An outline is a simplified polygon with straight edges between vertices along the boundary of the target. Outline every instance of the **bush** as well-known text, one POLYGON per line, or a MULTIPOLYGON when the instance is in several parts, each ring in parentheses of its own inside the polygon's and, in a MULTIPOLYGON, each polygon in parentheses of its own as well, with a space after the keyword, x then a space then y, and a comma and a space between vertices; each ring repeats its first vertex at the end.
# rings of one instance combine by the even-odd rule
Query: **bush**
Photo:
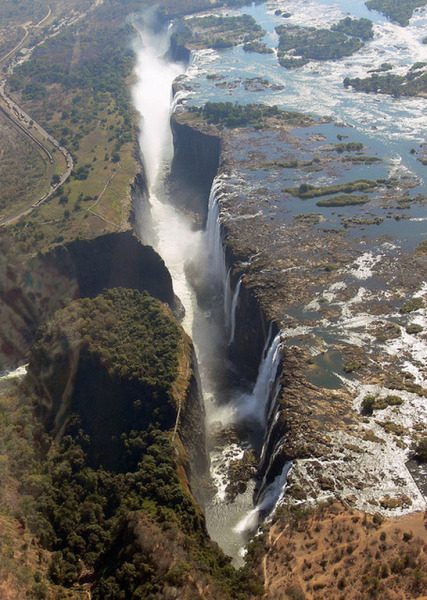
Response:
POLYGON ((299 585, 291 585, 287 587, 286 592, 286 596, 291 600, 305 600, 305 595, 303 591, 299 585))
POLYGON ((420 439, 416 445, 415 450, 415 458, 419 461, 425 463, 427 463, 427 436, 425 436, 420 439))
POLYGON ((363 398, 361 406, 361 410, 362 414, 369 416, 372 416, 375 405, 376 397, 372 395, 368 395, 363 398))

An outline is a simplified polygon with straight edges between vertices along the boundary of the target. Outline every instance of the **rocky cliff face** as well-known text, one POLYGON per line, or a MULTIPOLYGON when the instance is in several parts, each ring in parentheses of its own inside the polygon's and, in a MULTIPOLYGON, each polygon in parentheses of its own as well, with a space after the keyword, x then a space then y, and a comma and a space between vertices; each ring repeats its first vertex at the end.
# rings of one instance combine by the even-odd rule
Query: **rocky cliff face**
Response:
MULTIPOLYGON (((272 340, 277 333, 279 328, 276 323, 268 319, 261 304, 257 296, 257 290, 243 277, 240 288, 238 308, 238 317, 236 321, 234 340, 229 349, 230 357, 241 373, 250 381, 255 381, 261 360, 263 351, 268 340, 272 340)), ((237 284, 235 278, 231 278, 231 284, 233 290, 237 284)))
MULTIPOLYGON (((176 113, 172 119, 172 127, 175 151, 171 174, 172 198, 187 209, 196 213, 202 222, 206 219, 209 196, 213 181, 220 169, 224 167, 223 144, 219 130, 201 121, 190 113, 176 113)), ((253 381, 256 377, 263 350, 269 334, 276 335, 278 328, 274 322, 270 328, 273 316, 266 313, 265 307, 261 304, 259 297, 263 291, 257 283, 243 278, 240 294, 234 341, 230 349, 230 356, 242 374, 249 380, 253 381)), ((227 223, 221 224, 227 270, 232 268, 231 285, 234 290, 240 273, 245 271, 242 265, 248 258, 248 252, 241 252, 227 243, 228 233, 227 223)))
POLYGON ((165 266, 163 261, 151 246, 143 246, 131 232, 120 232, 97 237, 91 240, 77 240, 66 245, 58 247, 41 258, 44 263, 68 271, 77 282, 80 297, 94 297, 104 289, 122 287, 144 291, 173 307, 174 303, 174 296, 171 277, 165 266))
POLYGON ((168 52, 168 59, 174 62, 181 62, 185 64, 189 64, 191 54, 190 50, 180 43, 179 39, 176 35, 172 35, 170 42, 170 46, 168 52))
POLYGON ((172 199, 177 205, 202 215, 203 221, 206 217, 209 194, 212 183, 219 167, 221 148, 221 140, 219 136, 207 128, 203 130, 193 127, 189 123, 180 121, 179 115, 173 115, 171 122, 174 145, 174 156, 172 164, 170 183, 172 199))

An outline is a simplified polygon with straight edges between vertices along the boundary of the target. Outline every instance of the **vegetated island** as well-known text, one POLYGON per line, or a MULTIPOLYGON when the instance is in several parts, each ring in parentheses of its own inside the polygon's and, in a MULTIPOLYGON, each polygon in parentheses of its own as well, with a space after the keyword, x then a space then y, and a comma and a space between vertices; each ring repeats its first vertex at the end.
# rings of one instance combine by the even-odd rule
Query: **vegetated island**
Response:
POLYGON ((374 73, 365 78, 345 78, 343 83, 346 88, 351 87, 357 91, 378 93, 391 95, 395 97, 406 96, 413 97, 417 96, 427 98, 427 62, 418 62, 413 65, 405 75, 400 75, 389 72, 389 68, 384 67, 381 69, 382 73, 374 73))
POLYGON ((253 127, 256 129, 261 129, 269 126, 273 123, 282 123, 298 125, 302 126, 313 123, 313 119, 309 116, 298 112, 284 111, 275 106, 269 106, 261 104, 250 104, 242 105, 237 103, 227 102, 208 102, 201 107, 189 107, 188 114, 201 117, 206 123, 229 128, 248 127, 253 127))
MULTIPOLYGON (((257 24, 254 18, 249 15, 244 14, 239 16, 232 16, 212 15, 186 18, 177 26, 177 30, 174 36, 174 43, 185 46, 190 49, 211 48, 219 49, 226 48, 242 44, 260 44, 260 39, 265 33, 261 26, 257 24)), ((259 49, 262 46, 253 46, 259 49)))
POLYGON ((407 26, 416 9, 427 5, 427 0, 369 0, 364 4, 371 10, 375 10, 381 12, 391 20, 396 22, 403 26, 407 26))
POLYGON ((328 29, 317 29, 313 27, 307 27, 284 25, 276 27, 276 31, 279 35, 278 58, 280 65, 287 68, 299 68, 312 61, 336 60, 351 55, 360 50, 365 42, 373 38, 372 22, 366 18, 354 19, 346 17, 328 29))

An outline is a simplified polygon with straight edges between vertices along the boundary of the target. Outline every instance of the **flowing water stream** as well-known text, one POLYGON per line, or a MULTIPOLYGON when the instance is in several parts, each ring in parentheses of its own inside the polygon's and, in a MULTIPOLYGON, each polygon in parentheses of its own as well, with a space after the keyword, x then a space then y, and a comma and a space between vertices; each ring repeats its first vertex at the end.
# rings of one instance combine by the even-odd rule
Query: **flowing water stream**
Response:
MULTIPOLYGON (((211 473, 216 489, 205 508, 207 525, 211 537, 219 543, 226 553, 238 560, 239 552, 247 540, 247 527, 241 524, 243 518, 253 510, 253 484, 233 502, 227 502, 225 490, 227 486, 226 468, 229 461, 241 458, 245 449, 251 445, 247 440, 243 442, 230 441, 220 432, 223 426, 236 421, 241 407, 248 401, 253 405, 254 400, 249 392, 229 382, 227 363, 225 358, 228 341, 233 339, 235 324, 235 312, 238 298, 235 292, 232 302, 227 275, 220 231, 218 198, 221 192, 221 179, 217 177, 212 186, 206 232, 195 231, 190 220, 176 209, 168 198, 166 180, 173 154, 170 120, 172 105, 171 93, 173 80, 184 71, 184 66, 168 61, 165 57, 169 42, 169 31, 155 33, 141 28, 135 46, 136 58, 136 82, 133 88, 134 103, 141 116, 140 147, 145 169, 150 207, 150 228, 141 225, 140 234, 143 242, 152 244, 164 260, 171 274, 175 292, 185 308, 183 327, 193 340, 198 360, 203 396, 207 417, 208 443, 210 447, 211 473), (199 306, 195 293, 186 276, 186 270, 190 267, 206 280, 214 292, 208 305, 199 306), (224 317, 224 310, 233 312, 224 317)), ((262 374, 262 381, 254 391, 258 393, 259 385, 268 386, 265 380, 268 376, 265 365, 262 374)), ((256 522, 252 517, 251 526, 256 522)))

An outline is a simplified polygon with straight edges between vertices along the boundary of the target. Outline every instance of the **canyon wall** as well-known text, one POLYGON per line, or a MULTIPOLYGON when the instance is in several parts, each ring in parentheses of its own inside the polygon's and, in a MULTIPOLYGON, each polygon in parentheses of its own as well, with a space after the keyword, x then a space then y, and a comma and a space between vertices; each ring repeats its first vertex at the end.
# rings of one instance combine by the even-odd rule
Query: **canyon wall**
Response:
POLYGON ((185 123, 180 122, 179 116, 173 115, 171 120, 174 148, 174 155, 171 168, 170 187, 171 200, 176 205, 200 215, 203 221, 206 219, 209 195, 212 183, 220 165, 221 140, 219 136, 212 133, 201 131, 185 123))

